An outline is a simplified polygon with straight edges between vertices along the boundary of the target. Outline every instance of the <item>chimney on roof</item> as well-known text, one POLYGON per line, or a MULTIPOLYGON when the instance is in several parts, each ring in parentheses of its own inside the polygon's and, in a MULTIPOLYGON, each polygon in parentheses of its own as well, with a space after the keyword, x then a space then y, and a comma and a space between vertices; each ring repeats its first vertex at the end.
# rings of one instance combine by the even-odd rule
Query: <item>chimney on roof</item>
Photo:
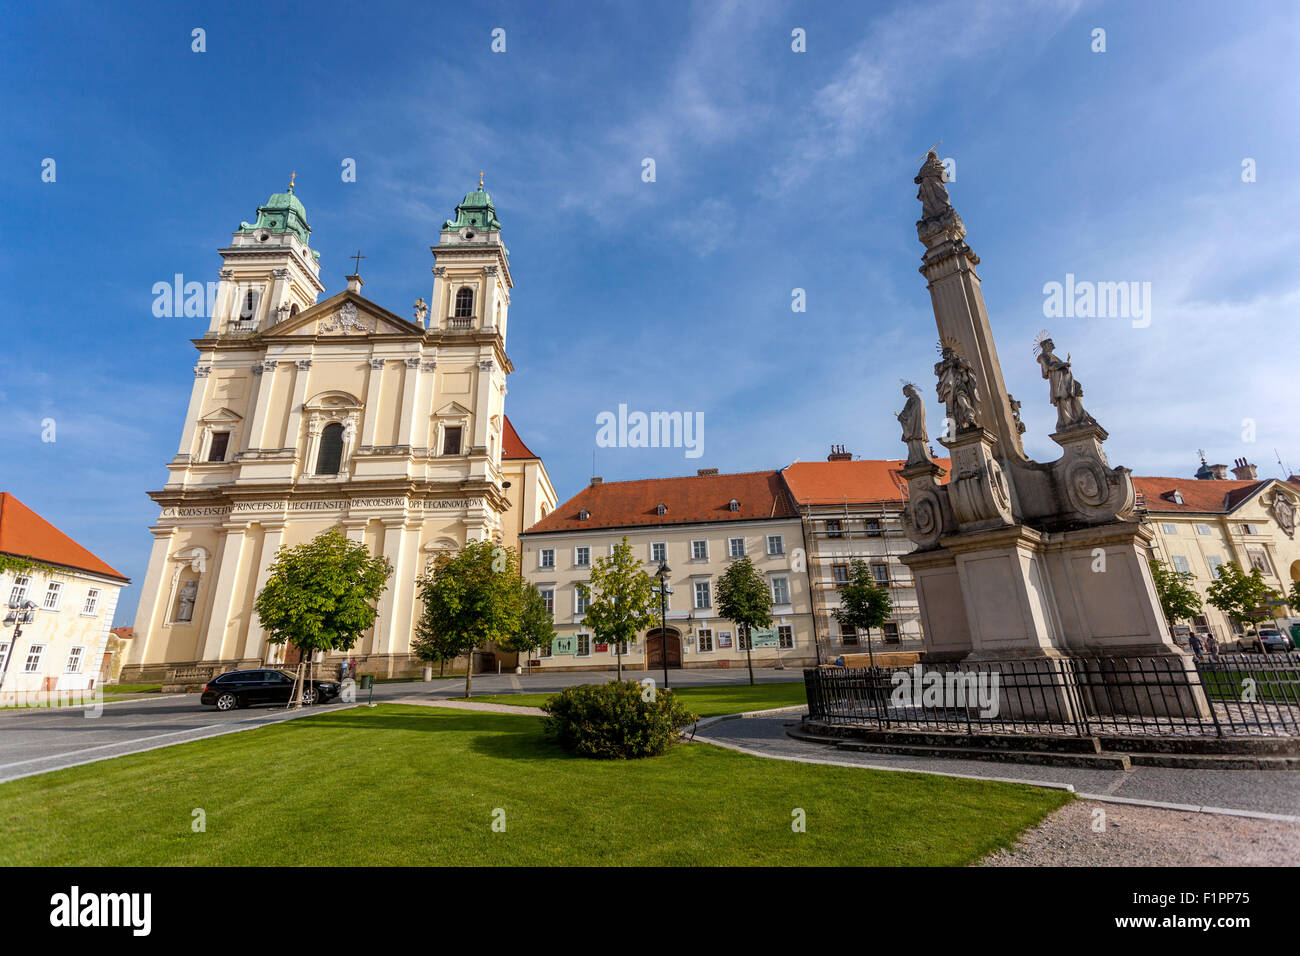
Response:
POLYGON ((1234 467, 1232 471, 1237 480, 1257 480, 1257 470, 1255 465, 1248 463, 1247 459, 1243 457, 1234 460, 1234 467))
POLYGON ((591 486, 598 485, 603 483, 603 477, 593 476, 590 481, 591 486))
POLYGON ((852 460, 852 455, 846 451, 844 445, 832 445, 830 453, 827 458, 827 461, 845 461, 852 460))
POLYGON ((711 468, 701 468, 697 470, 697 476, 715 476, 719 474, 719 469, 715 467, 711 468))
POLYGON ((1208 466, 1213 480, 1228 480, 1229 476, 1227 464, 1215 464, 1208 466))

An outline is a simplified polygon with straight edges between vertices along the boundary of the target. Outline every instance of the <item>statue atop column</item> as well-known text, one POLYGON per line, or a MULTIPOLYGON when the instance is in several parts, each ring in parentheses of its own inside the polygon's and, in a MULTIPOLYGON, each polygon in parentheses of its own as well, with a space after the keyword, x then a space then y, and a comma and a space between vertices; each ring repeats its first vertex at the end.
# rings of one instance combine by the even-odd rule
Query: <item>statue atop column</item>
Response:
POLYGON ((1054 354, 1054 341, 1044 332, 1039 339, 1037 360, 1040 365, 1042 377, 1050 382, 1049 394, 1051 402, 1058 410, 1057 432, 1082 425, 1096 424, 1095 419, 1084 409, 1080 400, 1083 394, 1082 386, 1074 379, 1068 353, 1065 361, 1054 354))
POLYGON ((903 410, 896 416, 903 428, 902 440, 906 443, 908 450, 906 468, 918 464, 934 464, 933 458, 927 446, 928 440, 925 406, 914 384, 906 383, 902 390, 907 399, 903 410))
POLYGON ((922 220, 937 219, 953 211, 948 193, 944 184, 946 177, 945 168, 935 152, 931 150, 914 180, 919 186, 917 197, 922 203, 922 220))
POLYGON ((937 389, 938 397, 945 405, 954 430, 960 430, 977 426, 976 410, 979 400, 978 389, 972 365, 950 345, 943 342, 940 347, 941 361, 935 365, 934 371, 938 379, 937 389))

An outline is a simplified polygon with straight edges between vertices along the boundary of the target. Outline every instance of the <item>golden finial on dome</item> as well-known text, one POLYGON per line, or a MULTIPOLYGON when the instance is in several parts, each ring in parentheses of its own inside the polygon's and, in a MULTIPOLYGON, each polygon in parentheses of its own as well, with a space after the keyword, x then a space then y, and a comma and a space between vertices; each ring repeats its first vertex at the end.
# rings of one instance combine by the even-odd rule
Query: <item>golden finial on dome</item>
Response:
POLYGON ((480 170, 480 175, 478 184, 481 191, 484 184, 484 174, 483 170, 480 170))
POLYGON ((290 182, 288 188, 288 192, 292 193, 294 189, 294 180, 296 176, 296 171, 291 173, 290 182))

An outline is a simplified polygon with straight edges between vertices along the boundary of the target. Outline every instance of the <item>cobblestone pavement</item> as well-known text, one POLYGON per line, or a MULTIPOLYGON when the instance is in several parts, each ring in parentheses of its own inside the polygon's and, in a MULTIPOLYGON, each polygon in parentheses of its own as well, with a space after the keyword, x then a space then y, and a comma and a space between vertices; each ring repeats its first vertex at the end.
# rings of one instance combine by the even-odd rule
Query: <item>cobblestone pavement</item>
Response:
POLYGON ((1300 863, 1300 824, 1277 821, 1076 800, 1050 815, 1037 827, 1024 833, 1013 849, 997 851, 979 864, 987 866, 1294 866, 1300 863))
POLYGON ((696 737, 770 756, 833 762, 892 770, 908 770, 1071 786, 1083 796, 1096 796, 1171 804, 1184 808, 1213 808, 1300 817, 1300 771, 1260 770, 1198 770, 1140 767, 1128 772, 941 758, 859 753, 792 739, 786 735, 787 726, 796 724, 797 718, 787 714, 720 721, 698 731, 696 737))

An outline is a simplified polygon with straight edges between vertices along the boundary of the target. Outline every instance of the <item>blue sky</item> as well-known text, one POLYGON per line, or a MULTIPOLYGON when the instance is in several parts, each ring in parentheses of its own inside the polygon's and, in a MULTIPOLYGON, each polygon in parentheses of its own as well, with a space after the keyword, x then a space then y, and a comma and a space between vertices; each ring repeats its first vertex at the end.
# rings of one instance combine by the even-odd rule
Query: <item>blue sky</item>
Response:
POLYGON ((1109 458, 1142 474, 1192 475, 1198 447, 1219 463, 1246 455, 1268 476, 1300 465, 1294 384, 1299 291, 1297 185, 1300 8, 1288 3, 931 3, 310 4, 1 5, 0 86, 7 112, 0 147, 0 272, 6 352, 0 383, 0 484, 132 578, 116 617, 131 623, 158 511, 144 492, 161 487, 183 423, 203 319, 154 318, 152 286, 173 276, 212 281, 231 232, 296 171, 328 294, 337 292, 359 246, 368 297, 402 315, 431 288, 429 245, 481 168, 503 224, 514 276, 507 411, 566 499, 590 477, 598 413, 619 407, 704 413, 704 456, 688 460, 681 449, 597 449, 596 472, 608 479, 764 468, 824 457, 832 442, 864 457, 898 457, 899 378, 921 381, 933 417, 934 323, 919 266, 914 175, 929 145, 957 163, 950 194, 970 233, 1009 389, 1022 401, 1028 452, 1049 461, 1054 417, 1031 347, 1043 327, 1072 358, 1090 412, 1110 430, 1109 458), (1043 318, 1044 285, 1070 273, 1081 280, 1151 282, 1151 325, 1140 329, 1124 318, 1043 318), (341 181, 343 159, 356 159, 357 182, 341 181), (193 28, 206 30, 206 53, 191 51, 193 28), (791 312, 793 289, 805 289, 807 312, 791 312), (56 182, 40 180, 45 157, 56 160, 56 182), (56 421, 56 442, 40 440, 44 418, 56 421), (791 50, 794 29, 806 31, 806 53, 791 50), (495 28, 505 29, 505 53, 490 50, 495 28), (656 182, 642 181, 644 158, 655 159, 656 182), (1095 28, 1105 29, 1106 52, 1092 52, 1095 28), (1242 182, 1244 159, 1255 160, 1256 182, 1242 182))

